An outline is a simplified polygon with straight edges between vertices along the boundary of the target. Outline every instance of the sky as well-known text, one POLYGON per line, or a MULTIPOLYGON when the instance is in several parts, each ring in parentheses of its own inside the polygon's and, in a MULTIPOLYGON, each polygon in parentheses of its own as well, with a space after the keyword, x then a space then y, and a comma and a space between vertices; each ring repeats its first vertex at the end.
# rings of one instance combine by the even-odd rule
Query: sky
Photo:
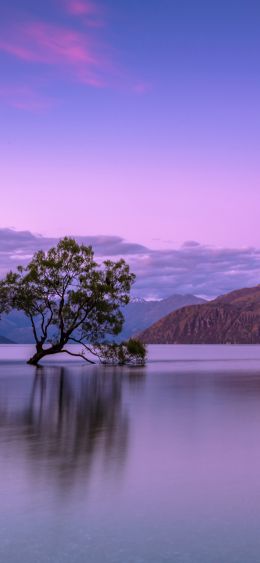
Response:
MULTIPOLYGON (((17 245, 13 255, 25 256, 22 242, 25 232, 39 243, 70 235, 117 245, 118 240, 139 252, 125 253, 138 271, 139 291, 151 295, 164 295, 173 289, 215 295, 224 290, 259 281, 259 245, 260 111, 259 107, 260 91, 260 3, 254 0, 54 0, 39 2, 32 0, 3 0, 0 4, 0 110, 1 234, 6 235, 6 245, 14 232, 17 245), (195 273, 197 267, 203 279, 198 282, 195 273), (221 270, 219 281, 215 269, 221 270), (185 269, 185 280, 179 275, 185 269)), ((16 259, 8 256, 4 267, 16 259)), ((0 261, 7 256, 3 245, 0 261)))

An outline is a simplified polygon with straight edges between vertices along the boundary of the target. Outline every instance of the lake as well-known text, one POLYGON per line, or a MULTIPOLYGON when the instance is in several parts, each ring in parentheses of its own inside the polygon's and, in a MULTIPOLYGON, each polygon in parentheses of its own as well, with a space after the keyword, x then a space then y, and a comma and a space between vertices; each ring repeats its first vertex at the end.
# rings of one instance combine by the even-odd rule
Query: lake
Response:
POLYGON ((4 563, 218 563, 257 563, 260 559, 260 346, 150 346, 147 366, 143 369, 90 366, 63 356, 39 369, 26 365, 24 360, 29 354, 31 346, 2 346, 0 352, 0 560, 4 563))

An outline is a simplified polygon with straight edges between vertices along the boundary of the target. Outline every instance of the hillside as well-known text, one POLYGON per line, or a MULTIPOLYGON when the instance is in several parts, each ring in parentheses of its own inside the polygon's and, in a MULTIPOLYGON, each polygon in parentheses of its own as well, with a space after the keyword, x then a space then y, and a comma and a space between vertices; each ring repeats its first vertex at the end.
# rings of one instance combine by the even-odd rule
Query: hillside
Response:
POLYGON ((0 344, 11 344, 15 343, 13 342, 7 338, 3 337, 5 336, 0 335, 0 344))
POLYGON ((185 295, 175 294, 160 301, 149 301, 143 300, 135 302, 130 302, 123 310, 125 321, 122 333, 120 335, 120 339, 126 339, 147 328, 166 315, 184 306, 196 304, 205 303, 205 300, 190 294, 185 295))
POLYGON ((2 315, 0 322, 0 332, 2 336, 14 342, 19 343, 25 344, 34 342, 32 331, 29 319, 22 313, 14 310, 10 314, 6 315, 2 315))
POLYGON ((219 297, 214 300, 204 304, 185 307, 168 315, 154 324, 149 328, 139 335, 143 342, 153 344, 164 344, 168 343, 185 344, 255 344, 260 343, 260 285, 254 287, 237 290, 219 297))

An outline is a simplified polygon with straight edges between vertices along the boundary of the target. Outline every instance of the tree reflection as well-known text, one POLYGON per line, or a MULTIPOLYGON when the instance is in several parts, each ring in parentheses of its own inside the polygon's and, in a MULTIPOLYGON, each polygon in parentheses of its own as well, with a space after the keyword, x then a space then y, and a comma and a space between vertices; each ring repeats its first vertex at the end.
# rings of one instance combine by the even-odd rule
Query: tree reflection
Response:
POLYGON ((135 386, 143 380, 143 370, 130 370, 114 368, 93 368, 76 373, 70 368, 59 367, 53 368, 36 368, 31 389, 22 408, 18 401, 12 410, 0 409, 0 427, 1 433, 9 428, 15 428, 15 441, 30 460, 30 467, 39 476, 48 472, 48 479, 59 479, 60 484, 68 486, 74 482, 76 476, 84 474, 86 478, 90 475, 91 469, 108 471, 123 466, 127 451, 129 434, 129 423, 127 409, 122 397, 122 386, 125 378, 135 386))

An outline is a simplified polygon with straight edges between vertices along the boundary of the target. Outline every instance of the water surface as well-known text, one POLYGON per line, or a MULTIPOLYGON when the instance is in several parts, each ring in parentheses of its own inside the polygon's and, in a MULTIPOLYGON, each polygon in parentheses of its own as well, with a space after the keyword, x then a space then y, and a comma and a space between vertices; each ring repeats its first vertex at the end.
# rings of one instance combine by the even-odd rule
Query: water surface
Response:
POLYGON ((70 360, 59 365, 59 359, 52 365, 46 362, 43 368, 37 369, 23 363, 30 346, 0 346, 0 561, 14 563, 84 563, 161 563, 251 563, 260 561, 260 539, 258 530, 260 514, 260 346, 154 346, 149 349, 149 361, 145 369, 91 367, 70 360))

